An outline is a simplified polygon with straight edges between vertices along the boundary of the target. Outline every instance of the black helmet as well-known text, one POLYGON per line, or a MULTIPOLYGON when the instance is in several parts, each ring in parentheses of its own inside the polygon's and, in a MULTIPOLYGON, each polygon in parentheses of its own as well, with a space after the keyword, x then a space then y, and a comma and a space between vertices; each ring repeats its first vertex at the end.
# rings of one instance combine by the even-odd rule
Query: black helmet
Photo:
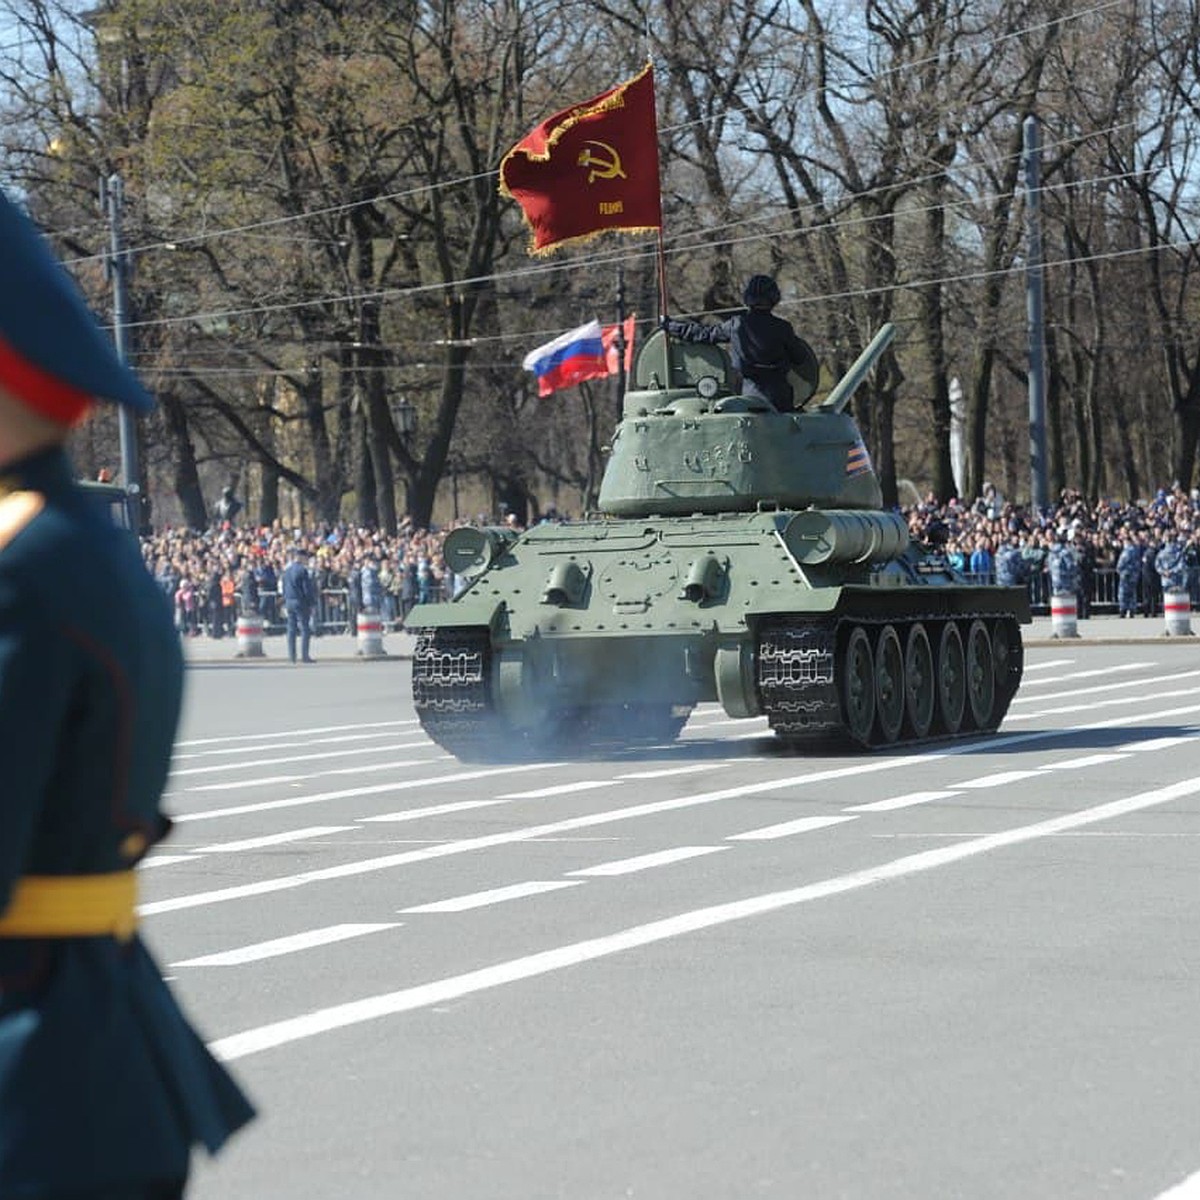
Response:
POLYGON ((778 286, 774 279, 768 275, 753 275, 746 284, 743 294, 743 302, 748 307, 774 307, 781 300, 781 294, 778 286))

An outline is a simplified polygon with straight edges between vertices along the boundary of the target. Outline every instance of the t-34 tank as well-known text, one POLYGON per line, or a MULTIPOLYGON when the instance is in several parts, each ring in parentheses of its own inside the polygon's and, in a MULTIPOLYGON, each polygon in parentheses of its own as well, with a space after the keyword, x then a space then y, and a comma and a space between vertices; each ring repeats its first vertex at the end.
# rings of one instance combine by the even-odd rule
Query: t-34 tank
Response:
MULTIPOLYGON (((778 738, 790 743, 840 741, 866 748, 996 730, 1021 682, 1021 623, 1031 620, 1024 589, 971 584, 940 553, 911 543, 904 517, 881 509, 881 489, 846 403, 894 333, 886 325, 824 401, 810 410, 785 414, 738 392, 723 348, 653 335, 640 351, 600 492, 601 515, 577 522, 539 525, 519 535, 504 529, 460 528, 446 537, 446 565, 470 583, 452 603, 416 606, 406 622, 418 635, 413 668, 413 701, 422 726, 436 742, 462 759, 512 758, 675 739, 696 703, 716 700, 733 719, 765 716, 778 738)), ((793 379, 797 400, 811 397, 816 380, 793 379)))

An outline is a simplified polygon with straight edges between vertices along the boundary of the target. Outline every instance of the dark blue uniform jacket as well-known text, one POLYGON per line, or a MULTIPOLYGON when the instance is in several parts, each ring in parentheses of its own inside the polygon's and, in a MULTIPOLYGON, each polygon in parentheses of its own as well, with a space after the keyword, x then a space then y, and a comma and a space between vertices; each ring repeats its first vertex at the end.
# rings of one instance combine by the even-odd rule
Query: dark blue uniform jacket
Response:
POLYGON ((670 333, 692 342, 729 343, 732 365, 742 376, 744 393, 768 400, 780 411, 791 411, 794 406, 793 390, 788 378, 789 371, 796 371, 810 385, 809 396, 819 377, 819 364, 811 347, 797 335, 789 322, 765 310, 750 309, 721 323, 712 325, 683 320, 670 320, 665 324, 670 333))
MULTIPOLYGON (((169 767, 182 691, 182 657, 169 612, 129 535, 113 526, 73 486, 67 457, 55 449, 0 472, 0 912, 8 905, 15 880, 24 875, 75 875, 112 872, 131 867, 170 827, 157 808, 169 767)), ((253 1114, 248 1102, 189 1025, 139 938, 124 943, 112 937, 0 938, 0 1200, 186 1174, 190 1147, 199 1143, 214 1151, 253 1114)))

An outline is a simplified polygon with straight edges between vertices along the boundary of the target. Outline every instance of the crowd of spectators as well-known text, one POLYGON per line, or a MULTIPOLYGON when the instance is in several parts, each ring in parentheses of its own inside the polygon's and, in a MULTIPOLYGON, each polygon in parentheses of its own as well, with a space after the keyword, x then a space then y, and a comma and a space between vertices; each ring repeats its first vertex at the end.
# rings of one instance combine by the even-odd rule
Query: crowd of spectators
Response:
POLYGON ((1151 500, 1132 502, 1103 499, 1089 505, 1076 490, 1064 490, 1057 504, 1039 511, 1007 501, 992 484, 984 484, 983 495, 973 503, 939 503, 932 497, 906 511, 912 539, 941 548, 954 567, 974 577, 1008 585, 1027 584, 1034 606, 1047 605, 1052 594, 1076 594, 1079 618, 1086 619, 1098 597, 1113 605, 1122 617, 1160 615, 1164 590, 1189 590, 1193 604, 1200 603, 1200 489, 1159 489, 1151 500))
MULTIPOLYGON (((974 579, 1028 586, 1034 607, 1048 605, 1051 593, 1076 593, 1080 619, 1087 617, 1099 595, 1124 616, 1161 614, 1163 590, 1187 589, 1194 605, 1200 605, 1200 490, 1160 489, 1149 501, 1125 502, 1104 499, 1089 505, 1076 491, 1064 490, 1058 503, 1040 512, 1008 501, 988 483, 977 501, 940 503, 931 496, 904 511, 913 540, 941 550, 955 568, 974 579)), ((168 528, 142 539, 143 558, 175 610, 177 628, 186 636, 233 634, 238 613, 259 613, 269 627, 283 625, 278 584, 292 546, 305 548, 318 591, 317 632, 354 632, 358 611, 380 612, 387 628, 397 628, 414 604, 451 599, 463 582, 447 572, 442 555, 443 538, 455 524, 491 523, 485 515, 432 530, 418 529, 406 517, 393 537, 373 529, 338 525, 303 530, 238 521, 236 511, 202 532, 168 528)), ((520 528, 511 514, 504 523, 520 528)))
POLYGON ((376 530, 346 526, 325 526, 304 530, 286 528, 279 524, 260 526, 225 519, 206 531, 168 528, 141 539, 143 558, 174 609, 177 627, 185 636, 221 637, 234 632, 239 614, 257 613, 269 627, 284 624, 279 584, 292 547, 305 549, 319 596, 314 622, 317 632, 354 632, 358 611, 368 610, 381 614, 387 626, 397 626, 414 604, 448 599, 460 583, 443 568, 442 543, 450 527, 433 531, 415 528, 407 518, 393 537, 376 530))

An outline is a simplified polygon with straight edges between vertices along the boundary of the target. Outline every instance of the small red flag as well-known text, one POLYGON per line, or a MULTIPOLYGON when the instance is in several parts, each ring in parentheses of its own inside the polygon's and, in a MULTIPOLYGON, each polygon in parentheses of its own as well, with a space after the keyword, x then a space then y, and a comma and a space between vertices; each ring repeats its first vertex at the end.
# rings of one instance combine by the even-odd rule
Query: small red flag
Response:
MULTIPOLYGON (((607 375, 612 376, 620 373, 620 355, 618 351, 617 340, 618 324, 602 326, 602 341, 604 350, 607 375)), ((628 376, 632 371, 636 318, 636 314, 632 314, 623 323, 622 335, 624 344, 625 371, 628 376)))
POLYGON ((656 112, 652 68, 649 64, 637 76, 592 99, 557 113, 540 124, 507 153, 500 166, 500 192, 517 200, 532 232, 531 254, 545 254, 562 245, 591 238, 607 230, 642 232, 662 227, 656 112))

